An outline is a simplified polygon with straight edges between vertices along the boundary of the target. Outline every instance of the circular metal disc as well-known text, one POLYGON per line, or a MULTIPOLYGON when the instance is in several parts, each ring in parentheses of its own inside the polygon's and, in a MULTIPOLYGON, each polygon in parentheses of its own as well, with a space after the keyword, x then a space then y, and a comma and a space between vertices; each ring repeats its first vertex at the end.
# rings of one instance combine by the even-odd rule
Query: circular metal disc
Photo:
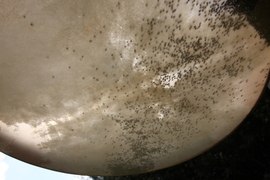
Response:
POLYGON ((238 12, 224 0, 215 1, 209 0, 152 1, 148 0, 126 1, 106 0, 55 0, 51 1, 39 0, 0 0, 0 151, 35 165, 63 172, 92 175, 121 175, 141 173, 171 166, 191 158, 213 146, 236 128, 252 109, 265 86, 270 64, 270 49, 267 42, 262 36, 249 22, 244 14, 238 12))

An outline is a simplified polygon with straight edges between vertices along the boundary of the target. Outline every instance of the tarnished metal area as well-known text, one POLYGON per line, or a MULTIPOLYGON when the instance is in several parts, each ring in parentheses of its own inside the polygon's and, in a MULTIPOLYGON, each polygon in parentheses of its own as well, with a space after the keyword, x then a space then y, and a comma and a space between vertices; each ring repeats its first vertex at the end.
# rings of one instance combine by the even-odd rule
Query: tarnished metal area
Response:
POLYGON ((89 175, 121 175, 142 173, 171 166, 191 158, 213 146, 236 128, 252 109, 266 84, 270 63, 270 50, 268 41, 248 20, 245 14, 237 11, 231 4, 224 0, 180 0, 176 1, 156 0, 119 1, 91 0, 56 0, 50 1, 38 0, 0 0, 0 151, 35 165, 59 171, 89 175))

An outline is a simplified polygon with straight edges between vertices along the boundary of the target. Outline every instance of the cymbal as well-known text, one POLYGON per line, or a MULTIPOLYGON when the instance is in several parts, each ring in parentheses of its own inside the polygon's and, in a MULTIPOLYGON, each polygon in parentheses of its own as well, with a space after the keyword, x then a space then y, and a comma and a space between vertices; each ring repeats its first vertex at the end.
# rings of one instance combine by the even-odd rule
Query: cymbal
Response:
POLYGON ((77 174, 114 176, 119 175, 138 174, 168 167, 185 161, 209 149, 227 136, 245 119, 256 103, 266 85, 270 64, 270 51, 268 38, 249 19, 247 15, 225 0, 216 1, 208 0, 163 1, 137 0, 139 1, 71 0, 38 1, 30 0, 12 1, 0 0, 0 151, 16 158, 34 165, 58 171, 77 174))

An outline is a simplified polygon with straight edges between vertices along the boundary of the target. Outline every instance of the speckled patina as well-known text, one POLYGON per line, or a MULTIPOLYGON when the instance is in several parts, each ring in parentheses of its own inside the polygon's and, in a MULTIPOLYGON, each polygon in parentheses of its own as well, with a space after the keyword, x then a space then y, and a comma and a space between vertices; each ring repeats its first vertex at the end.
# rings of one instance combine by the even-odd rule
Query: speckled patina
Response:
POLYGON ((0 150, 17 158, 39 166, 65 172, 92 175, 120 175, 141 173, 171 166, 191 158, 213 146, 238 126, 251 110, 259 97, 266 83, 270 65, 270 49, 268 40, 248 21, 247 16, 225 0, 182 0, 174 1, 158 0, 118 1, 92 0, 40 1, 28 0, 14 1, 0 0, 0 143, 0 150), (31 152, 30 157, 24 155, 31 152))

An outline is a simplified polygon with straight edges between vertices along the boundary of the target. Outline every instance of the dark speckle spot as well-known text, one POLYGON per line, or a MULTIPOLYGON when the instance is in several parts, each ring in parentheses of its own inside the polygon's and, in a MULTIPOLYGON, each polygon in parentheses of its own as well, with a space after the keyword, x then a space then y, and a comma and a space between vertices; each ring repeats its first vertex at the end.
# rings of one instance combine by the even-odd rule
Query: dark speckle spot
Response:
POLYGON ((120 9, 121 7, 121 5, 119 1, 117 4, 117 8, 120 9))

